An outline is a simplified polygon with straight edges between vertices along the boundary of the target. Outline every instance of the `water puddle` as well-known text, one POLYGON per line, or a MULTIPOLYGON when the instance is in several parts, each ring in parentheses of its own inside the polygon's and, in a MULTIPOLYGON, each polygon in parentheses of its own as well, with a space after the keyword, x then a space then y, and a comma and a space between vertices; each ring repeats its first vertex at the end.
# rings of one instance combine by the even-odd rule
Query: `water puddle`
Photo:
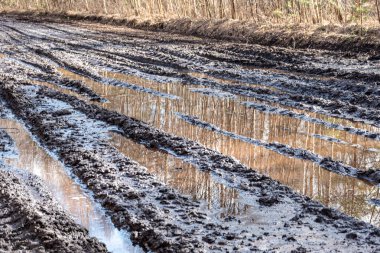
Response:
POLYGON ((356 168, 365 169, 376 168, 380 167, 380 142, 375 141, 342 131, 327 128, 321 125, 315 124, 301 120, 283 116, 260 113, 256 111, 232 102, 227 101, 215 102, 205 104, 206 108, 213 108, 214 110, 203 111, 200 113, 194 108, 187 109, 189 115, 193 115, 204 121, 208 122, 224 130, 235 133, 239 135, 268 142, 277 142, 288 145, 295 148, 300 148, 308 150, 326 157, 331 157, 335 160, 341 161, 356 168), (327 140, 323 137, 331 137, 342 143, 327 140), (225 108, 229 108, 233 113, 226 112, 225 108))
POLYGON ((191 196, 193 200, 200 200, 205 201, 208 209, 212 210, 213 213, 221 218, 233 217, 237 216, 241 217, 247 214, 251 206, 240 196, 238 191, 215 181, 210 172, 205 172, 201 171, 191 164, 185 162, 169 154, 156 150, 148 149, 144 146, 115 133, 111 133, 111 137, 110 143, 126 156, 136 161, 148 169, 150 173, 156 175, 160 181, 172 187, 182 193, 191 196))
MULTIPOLYGON (((256 146, 213 133, 190 126, 183 135, 201 142, 205 146, 233 156, 246 165, 294 189, 300 193, 331 207, 336 208, 350 215, 371 223, 380 226, 380 207, 372 206, 371 199, 380 199, 380 190, 377 186, 373 186, 356 179, 343 176, 327 171, 312 163, 296 159, 292 159, 256 146)), ((156 151, 152 151, 117 134, 114 134, 111 143, 127 156, 148 168, 149 172, 156 175, 159 179, 183 193, 191 196, 195 199, 207 201, 209 210, 219 208, 220 217, 231 216, 241 217, 252 213, 250 205, 239 204, 247 203, 247 199, 239 200, 239 193, 228 189, 213 181, 209 173, 197 171, 195 167, 166 154, 156 151), (223 203, 235 204, 227 208, 223 203), (204 189, 211 189, 212 194, 204 189), (218 187, 223 187, 224 191, 222 192, 218 187), (227 196, 225 192, 234 193, 227 196)))
POLYGON ((134 247, 129 239, 129 235, 115 228, 110 219, 106 216, 104 211, 83 191, 79 185, 68 176, 64 168, 58 161, 54 159, 33 140, 28 133, 17 121, 0 119, 0 127, 5 129, 11 136, 15 142, 20 154, 18 159, 8 159, 6 162, 10 165, 15 167, 24 169, 40 177, 45 183, 56 199, 74 219, 78 223, 88 229, 90 236, 96 237, 106 245, 109 251, 114 252, 144 252, 136 247, 134 247), (13 129, 10 131, 7 129, 13 129))
MULTIPOLYGON (((173 112, 178 112, 198 117, 203 120, 228 131, 244 136, 269 142, 278 142, 293 147, 306 149, 326 157, 331 157, 335 160, 341 161, 356 168, 367 170, 371 168, 380 168, 380 142, 339 130, 328 128, 322 125, 280 115, 268 114, 246 107, 240 103, 244 98, 228 99, 208 96, 192 92, 191 89, 195 87, 168 83, 160 84, 133 76, 111 73, 107 73, 107 77, 118 78, 124 81, 149 88, 153 88, 161 92, 170 94, 184 98, 181 100, 173 101, 157 98, 136 92, 130 91, 122 87, 108 86, 83 78, 86 84, 97 93, 110 101, 105 107, 132 116, 130 112, 124 110, 133 110, 133 105, 140 102, 145 107, 141 110, 149 110, 149 108, 157 108, 164 103, 169 109, 165 120, 173 120, 173 112), (339 141, 329 141, 326 137, 330 137, 339 141), (211 107, 214 110, 206 110, 211 107)), ((64 75, 76 79, 82 78, 65 70, 64 75)), ((138 118, 151 123, 151 119, 143 118, 134 115, 138 118)))
MULTIPOLYGON (((301 114, 305 114, 311 117, 323 120, 332 123, 337 124, 341 124, 347 126, 364 129, 368 131, 380 133, 380 128, 376 127, 366 124, 330 116, 324 114, 313 112, 284 105, 280 105, 279 103, 266 101, 262 101, 258 101, 263 104, 271 106, 288 110, 297 113, 301 114)), ((188 74, 194 77, 208 79, 219 83, 231 85, 239 85, 249 87, 262 88, 283 93, 287 92, 272 86, 263 85, 259 84, 254 84, 246 83, 235 80, 230 80, 218 78, 202 73, 193 72, 188 74)), ((251 101, 256 101, 258 100, 250 98, 238 96, 243 102, 244 100, 251 101)), ((281 71, 277 72, 281 74, 281 71)))
MULTIPOLYGON (((380 133, 380 128, 370 125, 359 122, 355 122, 348 120, 330 116, 324 114, 313 112, 284 105, 280 105, 279 103, 267 101, 263 101, 253 98, 249 98, 244 96, 234 95, 235 100, 238 102, 256 102, 270 106, 288 110, 300 114, 304 114, 310 117, 319 119, 335 124, 339 124, 356 128, 367 130, 367 131, 380 133)), ((101 72, 103 76, 131 83, 148 88, 152 89, 156 89, 160 87, 162 90, 163 85, 160 83, 138 77, 136 76, 113 72, 101 72)), ((210 76, 206 74, 202 73, 191 72, 189 74, 195 77, 208 79, 216 81, 220 83, 232 85, 241 85, 251 87, 264 88, 274 90, 279 90, 274 87, 257 84, 241 83, 243 82, 222 79, 210 76)), ((201 86, 192 86, 188 85, 189 90, 195 89, 198 90, 202 90, 201 86)), ((166 88, 166 92, 173 95, 177 95, 173 89, 167 90, 166 88)), ((219 90, 214 90, 216 96, 223 92, 219 90)), ((71 74, 65 70, 61 70, 69 75, 71 74)), ((76 78, 83 78, 80 76, 76 76, 76 78)), ((207 89, 205 86, 203 89, 207 89)))
MULTIPOLYGON (((269 142, 275 141, 306 149, 343 161, 356 167, 365 168, 379 165, 379 153, 366 150, 370 148, 380 149, 379 142, 345 132, 327 128, 323 126, 283 116, 266 114, 246 107, 235 100, 204 95, 190 91, 193 87, 167 83, 161 84, 140 79, 138 84, 147 86, 163 92, 181 97, 180 101, 157 97, 120 87, 100 84, 69 72, 64 72, 66 76, 73 79, 81 79, 92 89, 104 98, 108 99, 110 103, 100 104, 106 108, 130 116, 151 124, 167 132, 194 140, 210 148, 234 157, 246 165, 288 185, 299 192, 319 201, 326 205, 337 208, 350 215, 380 226, 379 208, 367 203, 370 198, 378 199, 378 187, 369 185, 357 179, 341 176, 327 171, 310 162, 289 158, 269 150, 227 137, 187 123, 177 117, 176 112, 197 116, 201 119, 232 132, 269 142), (328 141, 312 136, 316 134, 332 136, 351 144, 345 145, 328 141)), ((124 81, 130 77, 124 75, 124 81)))

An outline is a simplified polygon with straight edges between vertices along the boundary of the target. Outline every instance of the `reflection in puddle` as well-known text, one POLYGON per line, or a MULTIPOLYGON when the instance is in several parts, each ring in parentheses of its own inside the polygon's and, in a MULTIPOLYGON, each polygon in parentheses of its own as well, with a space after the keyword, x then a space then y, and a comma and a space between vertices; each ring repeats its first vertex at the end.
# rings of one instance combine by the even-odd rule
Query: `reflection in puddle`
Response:
MULTIPOLYGON (((380 132, 380 128, 379 128, 359 122, 355 122, 348 120, 330 116, 323 114, 295 108, 277 103, 276 102, 272 102, 260 100, 259 102, 263 104, 292 111, 298 113, 309 115, 311 117, 323 120, 332 123, 336 124, 340 124, 352 127, 359 128, 369 131, 374 132, 380 132)), ((199 73, 193 72, 195 73, 187 73, 193 76, 199 78, 203 78, 215 81, 222 84, 236 85, 259 88, 263 88, 267 89, 281 93, 286 93, 286 91, 280 90, 276 87, 264 85, 240 82, 236 80, 229 80, 213 77, 209 75, 203 73, 199 73)), ((243 101, 249 98, 239 97, 243 101)), ((278 72, 281 73, 281 71, 278 72)), ((115 77, 118 78, 120 77, 115 77)))
MULTIPOLYGON (((207 147, 236 158, 244 164, 261 172, 326 205, 337 208, 346 213, 380 226, 380 209, 369 204, 367 200, 373 198, 379 198, 378 187, 368 185, 359 180, 334 174, 323 169, 310 162, 286 157, 269 150, 223 136, 202 128, 190 125, 175 116, 176 112, 197 116, 201 119, 229 131, 269 142, 275 141, 304 149, 340 160, 355 167, 366 168, 380 165, 379 158, 379 153, 366 151, 370 148, 380 148, 379 142, 345 132, 327 128, 323 126, 283 116, 266 114, 241 105, 240 100, 245 98, 230 99, 207 96, 192 92, 188 89, 201 86, 186 86, 168 83, 160 84, 126 75, 116 74, 126 81, 158 90, 158 91, 179 96, 181 100, 170 100, 141 93, 121 87, 100 84, 64 70, 64 75, 73 79, 82 79, 91 89, 111 102, 100 105, 106 108, 138 119, 151 124, 167 132, 199 142, 207 147), (343 140, 351 145, 330 142, 313 136, 315 134, 329 136, 343 140), (351 147, 357 145, 363 148, 351 147)), ((113 77, 113 73, 107 73, 108 77, 113 77)), ((196 180, 191 177, 185 180, 196 180)))
POLYGON ((141 113, 145 110, 156 110, 160 107, 161 113, 165 112, 161 121, 173 121, 173 111, 199 117, 203 121, 208 122, 225 130, 240 135, 269 142, 277 142, 297 148, 302 148, 347 164, 360 169, 367 169, 380 167, 380 153, 375 151, 380 149, 380 142, 346 132, 325 127, 325 126, 301 120, 279 115, 266 114, 256 110, 248 108, 239 102, 248 100, 242 96, 235 99, 225 99, 207 96, 191 92, 192 86, 186 86, 175 84, 160 84, 133 76, 111 73, 107 73, 107 77, 117 78, 121 80, 184 98, 177 101, 171 101, 150 96, 136 92, 130 91, 124 88, 104 85, 88 80, 65 70, 65 75, 74 79, 83 79, 89 87, 102 96, 106 98, 112 97, 109 104, 103 105, 109 109, 116 110, 130 116, 133 116, 152 124, 152 118, 147 119, 144 115, 133 115, 141 108, 141 113), (326 136, 341 140, 348 144, 332 142, 320 137, 326 136))
POLYGON ((45 183, 56 199, 74 219, 78 223, 88 229, 90 236, 96 237, 101 241, 106 244, 108 250, 112 252, 143 252, 133 246, 129 240, 127 234, 116 229, 109 218, 107 218, 103 210, 87 195, 83 191, 80 186, 71 179, 66 173, 62 165, 45 152, 30 136, 21 125, 14 121, 1 119, 0 122, 0 127, 5 129, 11 136, 15 142, 20 154, 18 159, 8 159, 6 162, 10 165, 19 168, 25 169, 41 178, 45 183), (13 129, 9 132, 7 129, 13 129))
POLYGON ((199 170, 194 166, 166 153, 145 148, 145 146, 136 143, 118 134, 112 133, 111 144, 128 157, 136 161, 148 169, 149 172, 157 176, 159 180, 185 194, 191 196, 193 200, 203 200, 207 203, 207 207, 213 211, 213 213, 218 213, 221 218, 225 218, 231 216, 241 216, 247 213, 250 206, 244 203, 237 190, 228 187, 214 181, 210 172, 204 172, 199 170))
POLYGON ((370 148, 374 150, 380 148, 380 143, 372 140, 342 131, 327 128, 321 125, 315 124, 301 120, 288 117, 284 117, 279 115, 263 114, 230 101, 225 100, 217 103, 213 102, 211 104, 214 110, 210 110, 199 113, 196 109, 188 108, 189 115, 193 115, 197 116, 202 120, 210 123, 224 130, 255 139, 262 140, 266 142, 277 142, 288 145, 292 147, 305 149, 321 155, 325 157, 331 157, 335 160, 341 161, 354 167, 366 170, 372 168, 380 167, 380 152, 369 151, 370 148), (328 136, 346 142, 347 144, 331 142, 317 136, 328 136), (234 113, 226 113, 222 108, 228 108, 234 113))

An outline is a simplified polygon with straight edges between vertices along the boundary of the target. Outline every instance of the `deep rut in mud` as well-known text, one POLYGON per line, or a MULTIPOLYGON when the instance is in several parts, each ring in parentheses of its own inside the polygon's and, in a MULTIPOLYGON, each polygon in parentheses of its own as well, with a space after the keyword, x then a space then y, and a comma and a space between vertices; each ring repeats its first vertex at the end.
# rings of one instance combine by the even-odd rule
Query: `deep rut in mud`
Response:
POLYGON ((15 168, 25 169, 29 173, 38 176, 52 193, 55 198, 74 220, 89 231, 89 235, 97 238, 107 246, 108 250, 115 252, 127 251, 130 252, 143 252, 138 248, 133 247, 127 235, 117 230, 101 208, 82 190, 80 186, 68 176, 62 165, 48 154, 32 140, 27 132, 15 120, 0 120, 0 127, 6 131, 15 142, 16 149, 19 154, 16 156, 8 156, 5 160, 6 164, 15 168))
MULTIPOLYGON (((18 121, 0 121, 5 129, 22 129, 21 124, 28 129, 33 138, 51 154, 57 157, 69 173, 56 177, 37 161, 47 159, 53 168, 61 166, 45 152, 38 153, 33 160, 23 159, 22 151, 17 162, 9 161, 14 143, 20 142, 21 135, 13 134, 3 138, 2 160, 13 167, 39 169, 34 173, 42 179, 58 201, 71 216, 70 194, 54 194, 68 187, 76 190, 74 199, 82 198, 83 188, 91 195, 84 206, 92 202, 114 231, 106 239, 97 231, 96 222, 90 222, 93 228, 74 216, 75 221, 90 230, 85 236, 93 236, 106 243, 107 249, 114 252, 149 250, 154 252, 257 251, 317 251, 322 247, 334 251, 374 252, 380 249, 380 191, 380 103, 380 62, 372 59, 370 55, 349 56, 325 51, 306 51, 238 44, 89 24, 52 24, 25 22, 0 18, 0 92, 2 100, 2 119, 13 114, 18 121), (111 248, 112 240, 120 241, 121 247, 111 248), (138 246, 134 247, 120 233, 127 236, 138 246)), ((73 208, 86 218, 97 219, 93 210, 73 208)), ((101 247, 93 243, 85 247, 101 247)))

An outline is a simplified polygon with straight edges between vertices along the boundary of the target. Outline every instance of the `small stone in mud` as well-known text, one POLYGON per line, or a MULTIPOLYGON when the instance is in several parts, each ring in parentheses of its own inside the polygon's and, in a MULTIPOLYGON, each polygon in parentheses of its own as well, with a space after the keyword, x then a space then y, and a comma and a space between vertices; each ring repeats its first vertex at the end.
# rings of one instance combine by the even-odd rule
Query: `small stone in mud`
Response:
POLYGON ((291 251, 291 253, 305 253, 308 251, 303 247, 301 246, 296 249, 291 251))
POLYGON ((148 147, 149 145, 149 148, 155 149, 159 148, 159 144, 160 145, 158 141, 157 140, 153 140, 149 143, 148 147))
POLYGON ((213 229, 215 226, 215 224, 210 223, 206 225, 205 228, 209 230, 213 229))
POLYGON ((223 220, 227 222, 228 222, 236 220, 236 217, 230 216, 227 217, 223 220))
POLYGON ((347 239, 351 239, 354 240, 358 238, 358 235, 357 234, 352 232, 352 233, 347 234, 346 237, 347 239))
POLYGON ((322 216, 318 216, 315 220, 315 222, 320 223, 326 222, 325 221, 325 220, 322 216))
POLYGON ((167 195, 167 198, 170 200, 172 200, 176 198, 176 195, 172 193, 171 193, 167 195))
POLYGON ((333 219, 336 219, 337 218, 336 214, 331 210, 333 209, 328 208, 324 208, 321 210, 321 214, 323 214, 323 215, 333 219))
POLYGON ((208 236, 203 237, 202 240, 210 244, 214 243, 215 242, 215 238, 212 237, 208 235, 208 236))
POLYGON ((262 205, 267 206, 273 206, 273 205, 278 203, 280 202, 276 196, 267 196, 259 198, 258 202, 262 205))
POLYGON ((224 237, 228 240, 234 240, 236 237, 236 235, 231 233, 229 233, 224 237))
POLYGON ((288 236, 286 240, 288 241, 292 241, 293 242, 297 241, 294 237, 290 236, 289 238, 288 236))

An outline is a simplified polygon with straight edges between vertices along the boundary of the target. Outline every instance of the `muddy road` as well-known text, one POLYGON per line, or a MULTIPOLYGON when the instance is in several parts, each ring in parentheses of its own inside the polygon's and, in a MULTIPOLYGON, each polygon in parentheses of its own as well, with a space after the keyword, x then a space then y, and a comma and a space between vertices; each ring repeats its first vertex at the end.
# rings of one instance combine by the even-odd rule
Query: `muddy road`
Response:
POLYGON ((376 55, 310 50, 297 50, 233 43, 80 22, 74 23, 33 22, 0 16, 0 159, 0 205, 8 208, 0 211, 0 250, 9 251, 21 250, 55 252, 63 250, 62 245, 69 245, 73 252, 311 252, 322 251, 343 252, 375 252, 380 250, 380 62, 376 55), (29 217, 39 217, 40 223, 29 217), (15 211, 19 216, 9 216, 15 211))

